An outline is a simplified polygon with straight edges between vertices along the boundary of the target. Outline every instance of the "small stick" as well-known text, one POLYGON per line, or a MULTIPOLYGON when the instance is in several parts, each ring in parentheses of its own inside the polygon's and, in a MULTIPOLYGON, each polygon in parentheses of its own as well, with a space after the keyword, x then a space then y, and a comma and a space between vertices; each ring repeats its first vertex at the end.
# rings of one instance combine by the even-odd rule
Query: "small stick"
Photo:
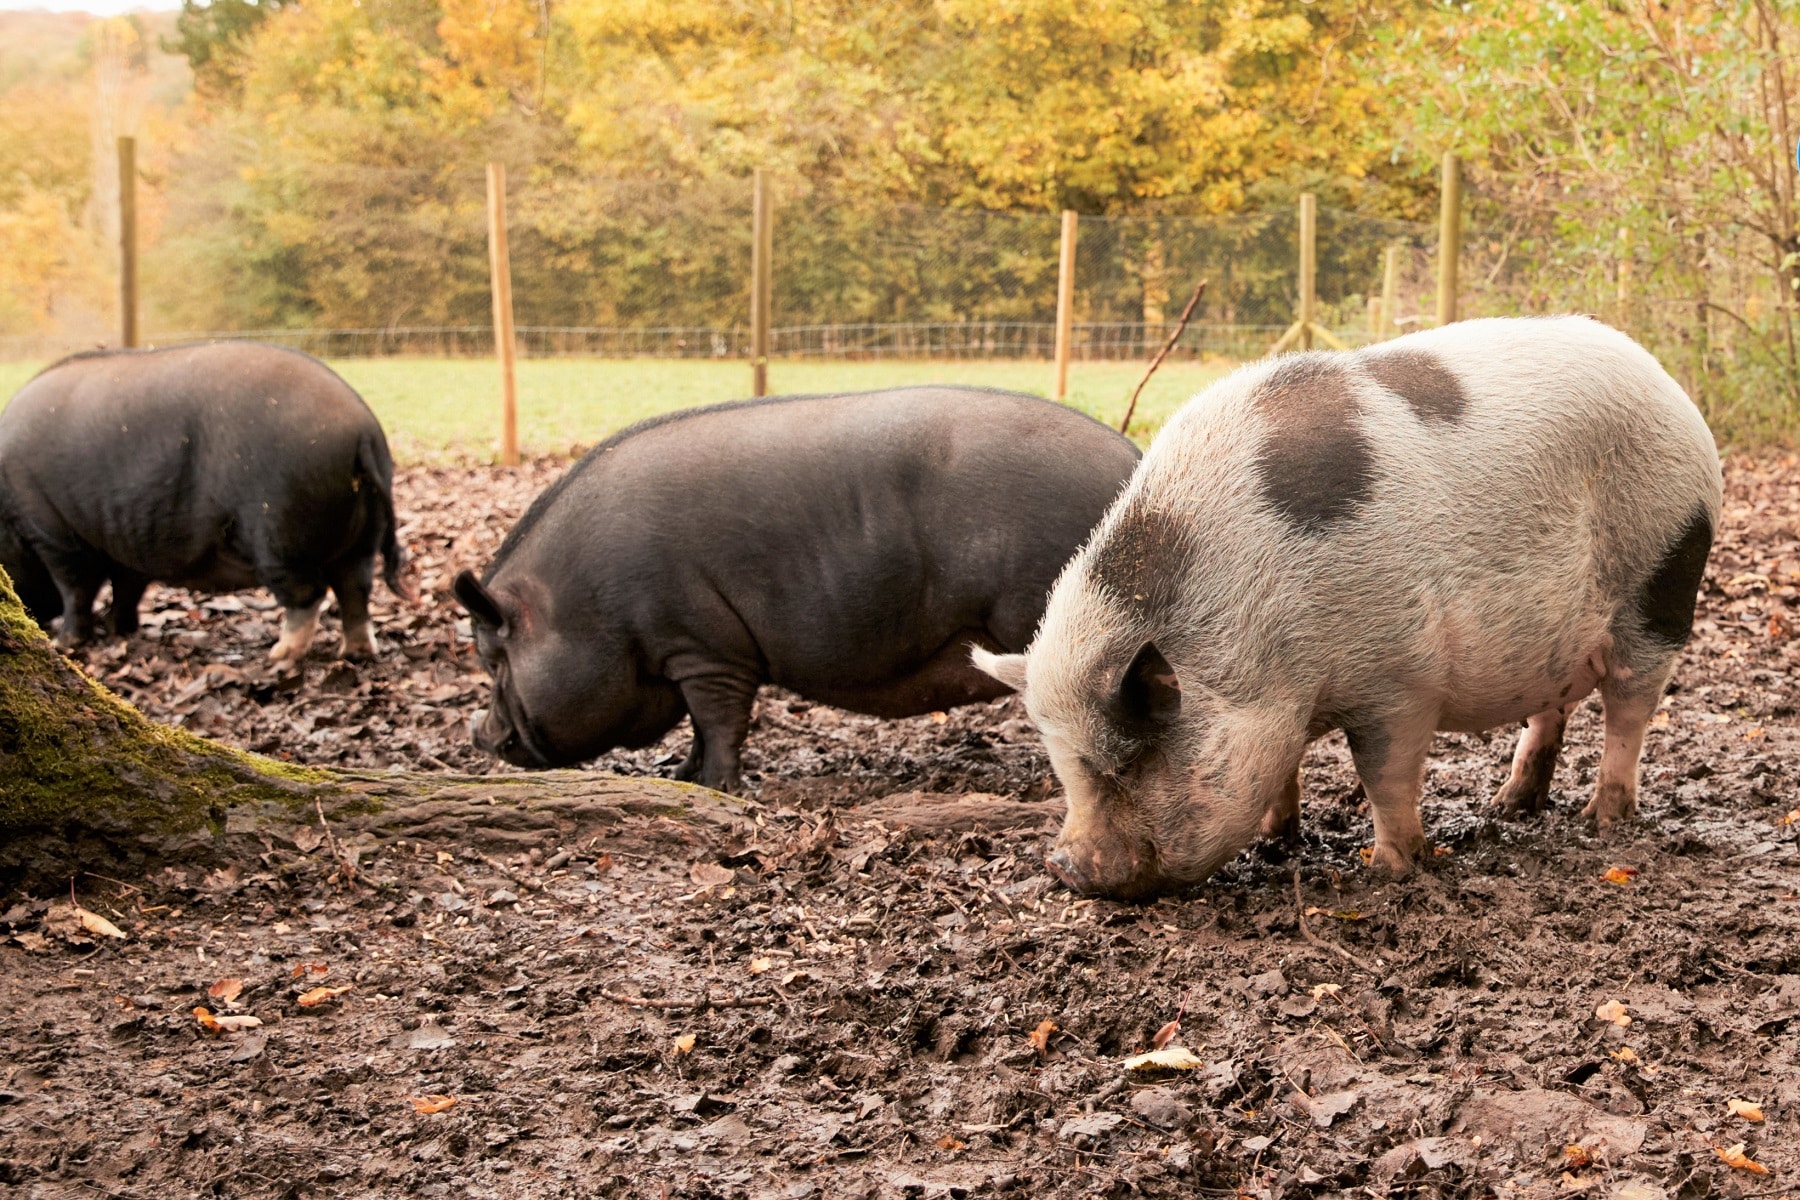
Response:
POLYGON ((772 997, 732 997, 717 999, 708 997, 698 1000, 665 1000, 619 994, 603 988, 599 995, 608 1000, 634 1007, 662 1009, 691 1008, 701 1010, 709 1008, 722 1009, 755 1007, 773 1004, 776 1000, 772 997))
POLYGON ((329 825, 323 812, 321 799, 315 795, 315 806, 321 826, 330 848, 334 860, 338 864, 341 877, 346 884, 354 884, 357 872, 355 866, 345 856, 339 843, 329 825))
POLYGON ((1349 963, 1373 976, 1379 977, 1379 973, 1362 962, 1342 947, 1319 937, 1311 931, 1307 924, 1304 903, 1301 890, 1299 866, 1296 866, 1293 873, 1293 885, 1299 929, 1305 940, 1314 945, 1328 950, 1338 955, 1349 963))
POLYGON ((1176 329, 1150 364, 1131 395, 1128 407, 1119 427, 1121 433, 1126 432, 1141 391, 1172 349, 1186 328, 1208 284, 1208 280, 1202 280, 1195 290, 1179 319, 1176 329))

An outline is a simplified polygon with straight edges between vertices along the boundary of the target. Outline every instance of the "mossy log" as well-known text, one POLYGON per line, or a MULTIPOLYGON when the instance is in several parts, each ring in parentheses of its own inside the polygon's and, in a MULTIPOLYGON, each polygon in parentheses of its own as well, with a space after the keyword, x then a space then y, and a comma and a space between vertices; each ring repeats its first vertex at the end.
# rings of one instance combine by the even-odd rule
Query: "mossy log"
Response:
POLYGON ((493 777, 333 771, 301 767, 220 745, 180 729, 154 722, 64 658, 21 606, 9 580, 0 570, 0 885, 42 885, 86 869, 112 874, 170 860, 216 857, 230 850, 231 837, 328 819, 349 831, 387 833, 487 829, 500 841, 512 832, 560 823, 603 828, 634 819, 653 819, 722 831, 742 824, 742 805, 704 789, 657 779, 628 779, 576 771, 493 777))
MULTIPOLYGON (((404 836, 505 848, 514 844, 630 831, 633 841, 717 845, 751 837, 761 806, 680 782, 572 771, 476 776, 440 773, 341 771, 299 767, 218 744, 149 719, 66 660, 22 608, 4 571, 0 571, 0 887, 44 886, 88 869, 115 876, 164 862, 234 858, 297 826, 325 821, 344 836, 360 839, 404 836)), ((874 802, 863 816, 928 832, 1034 827, 1053 820, 1061 805, 984 796, 907 796, 874 802)))

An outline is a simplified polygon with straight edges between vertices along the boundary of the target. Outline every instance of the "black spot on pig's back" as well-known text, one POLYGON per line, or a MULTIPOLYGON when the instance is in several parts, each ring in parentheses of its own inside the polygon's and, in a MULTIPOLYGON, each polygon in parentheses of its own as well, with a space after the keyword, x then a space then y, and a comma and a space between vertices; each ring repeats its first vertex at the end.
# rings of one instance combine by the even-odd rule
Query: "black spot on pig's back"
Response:
POLYGON ((1403 399, 1422 422, 1447 423, 1460 419, 1467 407, 1468 400, 1459 377, 1430 352, 1414 348, 1401 348, 1379 352, 1365 352, 1359 356, 1363 369, 1383 387, 1403 399))
POLYGON ((1351 360, 1322 354, 1298 355, 1283 361, 1256 388, 1250 400, 1266 420, 1267 432, 1258 465, 1262 493, 1267 502, 1302 533, 1322 533, 1333 523, 1352 517, 1372 491, 1373 466, 1370 448, 1355 420, 1359 406, 1351 360))
POLYGON ((1645 581, 1636 600, 1635 608, 1646 633, 1665 645, 1673 647, 1683 645, 1690 635, 1699 589, 1713 537, 1712 519, 1705 509, 1697 509, 1689 518, 1678 536, 1665 551, 1656 568, 1645 581))

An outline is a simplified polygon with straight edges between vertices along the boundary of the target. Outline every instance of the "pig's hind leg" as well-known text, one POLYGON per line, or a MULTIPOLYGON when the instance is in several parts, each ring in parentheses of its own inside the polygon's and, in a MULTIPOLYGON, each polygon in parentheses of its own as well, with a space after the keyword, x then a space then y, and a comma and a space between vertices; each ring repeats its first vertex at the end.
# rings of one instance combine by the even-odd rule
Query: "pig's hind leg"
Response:
POLYGON ((336 599, 342 623, 341 657, 356 659, 372 659, 378 656, 379 650, 374 637, 369 609, 369 598, 373 588, 374 563, 372 558, 365 557, 333 568, 329 573, 331 589, 336 599))
POLYGON ((1629 820, 1636 814, 1640 760, 1647 729, 1674 666, 1673 654, 1660 669, 1638 674, 1609 675, 1600 685, 1604 708, 1604 746, 1595 793, 1582 814, 1602 829, 1629 820))
POLYGON ((1604 707, 1604 745, 1596 791, 1583 813, 1603 830, 1636 815, 1639 766, 1646 731, 1690 633, 1712 537, 1712 518, 1704 508, 1696 510, 1669 542, 1665 552, 1615 619, 1600 686, 1604 707))
POLYGON ((1435 730, 1435 714, 1396 713, 1372 722, 1347 724, 1346 731, 1356 769, 1370 803, 1375 839, 1371 864, 1400 878, 1408 874, 1427 849, 1419 808, 1425 776, 1427 758, 1435 730))
POLYGON ((1517 744, 1510 775, 1493 799, 1494 808, 1509 815, 1541 813, 1547 805, 1550 787, 1562 743, 1568 716, 1574 705, 1565 705, 1536 714, 1529 718, 1517 744))

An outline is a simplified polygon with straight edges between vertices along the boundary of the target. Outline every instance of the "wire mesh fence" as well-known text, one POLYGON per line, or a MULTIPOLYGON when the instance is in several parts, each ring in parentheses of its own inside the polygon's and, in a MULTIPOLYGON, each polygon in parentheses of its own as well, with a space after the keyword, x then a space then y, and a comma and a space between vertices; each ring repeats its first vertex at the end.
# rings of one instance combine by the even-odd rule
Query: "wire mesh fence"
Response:
MULTIPOLYGON (((286 345, 326 357, 399 355, 472 356, 493 353, 485 179, 479 170, 433 172, 312 164, 217 165, 173 174, 142 240, 142 330, 150 345, 239 336, 286 345)), ((1059 217, 874 204, 795 189, 778 203, 774 235, 772 355, 787 358, 1049 358, 1055 345, 1059 217)), ((749 355, 751 192, 743 178, 677 183, 657 180, 538 177, 526 172, 508 190, 508 234, 519 353, 529 356, 741 358, 749 355)), ((1087 217, 1078 226, 1071 351, 1075 359, 1144 358, 1163 346, 1195 284, 1208 280, 1206 299, 1174 353, 1242 358, 1263 353, 1293 319, 1297 300, 1297 220, 1291 210, 1217 217, 1087 217)), ((1380 286, 1384 246, 1397 239, 1429 256, 1430 229, 1322 209, 1317 293, 1319 318, 1352 343, 1375 336, 1367 305, 1380 286)), ((106 328, 0 338, 0 356, 36 359, 115 339, 106 328)))

